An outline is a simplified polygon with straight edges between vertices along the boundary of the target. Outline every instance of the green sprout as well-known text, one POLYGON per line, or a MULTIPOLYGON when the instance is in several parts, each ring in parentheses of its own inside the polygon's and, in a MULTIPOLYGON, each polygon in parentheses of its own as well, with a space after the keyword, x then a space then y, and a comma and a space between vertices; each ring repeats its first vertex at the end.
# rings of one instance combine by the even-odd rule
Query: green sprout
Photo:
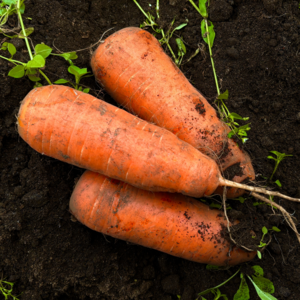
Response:
POLYGON ((199 6, 196 5, 193 0, 189 0, 189 1, 202 17, 201 26, 201 31, 203 39, 208 45, 211 62, 213 73, 217 91, 217 95, 216 101, 220 115, 221 119, 229 126, 231 130, 228 134, 229 139, 235 135, 237 135, 244 144, 248 140, 247 135, 247 131, 250 130, 250 124, 240 126, 236 121, 237 120, 247 121, 250 118, 246 117, 242 117, 235 113, 230 113, 224 101, 228 99, 228 90, 221 94, 220 91, 216 72, 213 58, 212 49, 215 37, 214 25, 208 18, 207 6, 209 7, 211 1, 203 0, 199 0, 199 6))
MULTIPOLYGON (((262 229, 262 233, 263 233, 262 237, 260 241, 260 243, 258 247, 261 248, 266 247, 264 246, 268 246, 266 245, 268 244, 263 242, 265 236, 268 232, 268 229, 264 226, 262 229)), ((257 255, 259 258, 260 260, 262 257, 262 255, 260 251, 258 249, 257 251, 257 255)))
POLYGON ((9 281, 0 280, 0 292, 4 297, 5 300, 11 299, 8 297, 10 297, 14 300, 19 300, 19 298, 13 295, 12 295, 14 283, 8 282, 9 281))
POLYGON ((255 272, 251 275, 245 274, 239 270, 235 273, 228 279, 219 285, 215 287, 206 290, 198 294, 197 300, 207 300, 202 296, 211 293, 214 295, 214 300, 221 299, 222 296, 224 300, 228 300, 228 298, 225 294, 221 294, 219 288, 223 286, 240 272, 241 281, 239 288, 235 294, 233 300, 250 300, 250 292, 246 278, 248 278, 253 285, 258 295, 261 300, 276 300, 278 299, 271 295, 275 292, 274 284, 268 279, 264 277, 264 271, 260 266, 256 265, 251 268, 255 272))
MULTIPOLYGON (((182 39, 180 38, 176 38, 176 43, 178 48, 178 52, 176 56, 169 42, 173 35, 175 31, 179 31, 187 25, 187 23, 184 23, 171 30, 174 24, 175 20, 175 17, 173 20, 170 25, 166 33, 156 22, 155 19, 156 19, 150 12, 146 13, 139 4, 136 0, 133 0, 133 1, 144 15, 146 17, 146 21, 144 21, 144 23, 140 25, 140 28, 151 27, 153 31, 157 34, 160 34, 162 37, 159 41, 161 45, 162 45, 166 44, 177 66, 180 66, 182 62, 183 57, 186 53, 186 48, 184 43, 182 39)), ((160 19, 159 12, 159 0, 157 0, 156 3, 156 9, 155 7, 157 19, 160 19)))
MULTIPOLYGON (((294 156, 292 155, 288 155, 284 153, 282 153, 275 151, 270 151, 270 153, 274 154, 276 157, 271 156, 271 155, 267 157, 267 158, 275 160, 275 166, 272 174, 270 178, 271 181, 274 175, 277 170, 279 163, 284 159, 289 156, 294 156)), ((275 182, 280 188, 281 186, 281 184, 279 180, 275 182)))
POLYGON ((54 55, 60 56, 64 58, 65 58, 65 60, 69 62, 70 66, 68 68, 68 72, 73 75, 74 75, 75 79, 75 84, 69 81, 64 79, 60 79, 54 82, 56 84, 63 84, 68 83, 72 85, 76 90, 83 91, 83 92, 88 93, 90 89, 88 88, 83 88, 83 87, 79 85, 81 79, 84 78, 94 76, 89 74, 90 72, 87 71, 87 68, 80 68, 74 65, 73 61, 72 60, 77 58, 76 52, 69 52, 71 53, 53 54, 54 55))

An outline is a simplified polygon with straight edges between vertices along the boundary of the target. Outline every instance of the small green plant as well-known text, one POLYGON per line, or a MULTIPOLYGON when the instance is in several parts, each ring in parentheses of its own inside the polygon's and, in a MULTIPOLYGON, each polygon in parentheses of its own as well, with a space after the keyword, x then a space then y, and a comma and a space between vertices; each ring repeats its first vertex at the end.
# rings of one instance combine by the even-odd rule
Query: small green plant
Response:
MULTIPOLYGON (((263 234, 261 238, 260 243, 258 247, 261 248, 265 247, 266 245, 267 247, 267 243, 263 242, 265 235, 270 231, 280 232, 280 228, 279 230, 276 226, 274 226, 270 229, 268 229, 264 226, 262 229, 262 232, 263 234)), ((257 255, 260 260, 262 257, 261 251, 257 250, 257 255)), ((255 238, 254 236, 253 238, 255 238)))
MULTIPOLYGON (((270 178, 271 181, 274 175, 277 170, 278 166, 282 160, 289 156, 294 156, 292 155, 288 155, 284 153, 281 153, 277 151, 271 151, 269 152, 275 155, 275 157, 270 155, 267 158, 275 160, 275 166, 272 174, 270 178)), ((281 187, 281 184, 279 180, 278 180, 274 183, 277 183, 278 186, 281 187)))
POLYGON ((23 62, 13 59, 13 58, 16 53, 16 48, 12 43, 6 42, 2 44, 0 50, 7 50, 11 57, 5 57, 0 55, 0 58, 4 59, 16 65, 9 71, 8 76, 16 78, 20 78, 27 76, 31 81, 35 82, 35 87, 42 86, 41 81, 41 75, 46 80, 49 85, 53 84, 43 71, 46 63, 46 59, 51 55, 59 56, 65 59, 70 65, 68 69, 68 72, 75 76, 75 84, 64 79, 60 79, 55 82, 56 84, 69 83, 76 89, 88 93, 90 88, 84 88, 79 85, 81 79, 85 77, 89 77, 88 72, 86 68, 81 69, 74 65, 73 60, 77 59, 77 55, 76 52, 57 54, 52 53, 52 48, 42 43, 35 46, 33 51, 32 51, 28 41, 28 36, 33 32, 34 28, 29 28, 25 29, 21 14, 24 12, 25 8, 24 0, 3 0, 2 3, 6 3, 6 6, 0 10, 0 15, 4 18, 2 22, 7 21, 8 16, 15 12, 18 16, 21 27, 21 33, 13 36, 8 36, 0 30, 0 32, 8 37, 13 38, 13 37, 24 38, 27 48, 30 60, 27 62, 23 62), (9 10, 9 13, 2 10, 9 10))
POLYGON ((8 282, 9 281, 0 280, 0 292, 4 297, 5 300, 11 299, 15 300, 19 300, 19 296, 17 297, 12 295, 14 283, 8 282))
POLYGON ((244 144, 248 140, 247 135, 247 131, 250 130, 250 124, 240 126, 237 120, 247 121, 250 118, 246 117, 242 117, 235 113, 231 113, 226 106, 224 101, 227 100, 229 95, 228 90, 221 94, 219 87, 218 80, 214 64, 212 49, 215 37, 214 25, 208 18, 208 13, 206 5, 210 6, 210 1, 204 0, 199 0, 199 6, 196 5, 193 0, 189 0, 193 6, 203 18, 201 22, 201 31, 203 39, 208 45, 210 56, 212 68, 216 86, 217 91, 217 95, 216 102, 221 119, 229 126, 231 130, 228 134, 229 139, 235 135, 239 137, 244 144))
POLYGON ((72 59, 76 59, 77 57, 76 52, 71 53, 55 54, 55 55, 64 57, 70 64, 68 68, 68 72, 73 75, 74 75, 75 79, 75 84, 69 81, 64 79, 60 79, 54 82, 56 84, 63 84, 68 83, 70 84, 76 89, 83 92, 88 93, 90 89, 88 88, 83 88, 83 87, 79 85, 81 79, 87 77, 89 77, 94 76, 89 73, 86 68, 80 68, 74 65, 72 61, 72 59))
POLYGON ((23 14, 25 9, 24 0, 16 2, 18 1, 16 0, 1 0, 0 5, 0 33, 4 34, 6 37, 6 33, 12 32, 14 29, 13 30, 9 29, 7 29, 4 27, 9 17, 10 16, 14 14, 19 14, 17 13, 23 14))
MULTIPOLYGON (((258 247, 261 248, 265 247, 267 244, 264 242, 263 241, 265 236, 268 232, 268 229, 264 226, 262 229, 262 233, 263 233, 262 237, 260 241, 260 243, 258 247)), ((258 249, 257 251, 257 255, 260 260, 262 257, 262 255, 260 251, 258 249)))
MULTIPOLYGON (((142 24, 139 26, 142 28, 147 27, 151 27, 153 31, 157 34, 160 34, 162 37, 159 41, 161 45, 162 45, 166 44, 177 66, 180 66, 182 62, 183 58, 186 53, 186 49, 185 45, 183 41, 180 37, 176 39, 176 43, 178 48, 178 52, 176 56, 169 42, 173 35, 175 31, 181 30, 183 28, 188 24, 184 23, 178 26, 172 30, 175 21, 175 17, 173 20, 170 25, 166 33, 157 23, 156 24, 155 18, 150 12, 146 13, 139 4, 136 0, 132 0, 138 7, 145 16, 146 17, 146 21, 142 24)), ((156 3, 156 11, 157 19, 160 19, 159 12, 159 0, 157 0, 156 3)))
POLYGON ((210 293, 214 294, 214 300, 221 299, 222 296, 224 300, 228 300, 228 297, 220 292, 219 288, 224 285, 233 278, 240 272, 241 281, 239 288, 235 294, 233 300, 250 300, 250 293, 248 285, 246 278, 248 278, 253 285, 258 295, 261 300, 276 300, 278 299, 271 295, 275 292, 274 284, 268 279, 263 277, 264 275, 264 270, 259 266, 257 265, 252 267, 253 274, 251 275, 245 274, 239 270, 235 273, 229 278, 218 286, 208 289, 198 294, 197 300, 207 300, 203 296, 210 293))

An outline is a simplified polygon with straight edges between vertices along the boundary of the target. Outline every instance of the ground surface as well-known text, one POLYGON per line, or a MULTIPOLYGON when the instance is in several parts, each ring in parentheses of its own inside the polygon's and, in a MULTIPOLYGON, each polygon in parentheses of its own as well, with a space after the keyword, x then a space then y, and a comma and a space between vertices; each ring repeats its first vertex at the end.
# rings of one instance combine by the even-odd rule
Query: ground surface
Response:
MULTIPOLYGON (((236 271, 237 267, 225 271, 209 272, 201 265, 108 237, 90 230, 78 222, 73 222, 68 209, 68 202, 76 179, 82 174, 83 170, 38 154, 18 137, 15 124, 19 103, 34 85, 29 80, 6 77, 11 66, 6 61, 0 60, 0 255, 0 275, 15 283, 15 294, 23 292, 21 299, 102 299, 176 299, 179 294, 185 300, 196 299, 196 293, 219 284, 236 271)), ((267 158, 269 151, 274 150, 294 155, 281 163, 274 179, 281 180, 283 193, 300 197, 299 176, 300 162, 300 105, 299 72, 300 46, 300 14, 297 1, 285 0, 264 1, 216 0, 212 2, 211 18, 214 22, 216 34, 214 56, 217 73, 222 82, 222 90, 228 89, 230 94, 228 105, 230 110, 250 118, 251 126, 246 149, 251 156, 256 173, 267 177, 272 173, 274 162, 267 158)), ((31 40, 36 44, 41 42, 65 52, 86 48, 97 42, 104 31, 112 27, 112 32, 127 26, 138 26, 145 19, 131 0, 62 0, 58 1, 26 0, 26 15, 25 24, 36 28, 31 40)), ((299 299, 300 267, 299 246, 294 234, 286 225, 282 217, 272 215, 271 209, 266 205, 254 206, 249 198, 243 205, 231 200, 232 207, 243 212, 249 228, 257 232, 262 228, 252 223, 255 217, 269 226, 277 225, 282 231, 275 234, 262 260, 256 259, 248 265, 258 264, 263 267, 266 277, 273 281, 276 289, 275 296, 279 299, 299 299)), ((200 17, 187 1, 161 1, 161 20, 168 25, 176 15, 176 25, 188 21, 188 25, 181 33, 188 46, 188 56, 193 53, 202 41, 200 34, 200 17)), ((193 84, 210 100, 214 99, 216 92, 209 60, 205 48, 206 58, 201 53, 181 68, 193 84)), ((59 78, 73 79, 67 74, 67 63, 56 57, 49 57, 45 72, 53 82, 59 78)), ((238 276, 221 289, 231 300, 240 283, 238 276)), ((86 50, 80 52, 76 65, 89 68, 90 52, 86 50)), ((299 220, 300 216, 300 205, 280 201, 282 205, 299 220)), ((92 77, 82 82, 92 88, 91 94, 98 95, 99 88, 92 77)), ((20 53, 19 59, 27 60, 24 43, 15 42, 20 53)), ((139 3, 145 8, 156 1, 143 1, 139 3)), ((252 288, 251 299, 259 299, 252 288)), ((15 26, 16 19, 11 17, 10 25, 15 26)), ((103 92, 101 98, 112 100, 103 92)))

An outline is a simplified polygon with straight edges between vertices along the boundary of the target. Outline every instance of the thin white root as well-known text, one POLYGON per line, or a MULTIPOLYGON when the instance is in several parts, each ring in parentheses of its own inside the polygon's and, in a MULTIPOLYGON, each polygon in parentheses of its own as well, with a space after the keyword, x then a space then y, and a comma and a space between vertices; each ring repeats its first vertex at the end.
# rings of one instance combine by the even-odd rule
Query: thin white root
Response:
POLYGON ((247 185, 235 182, 222 178, 220 178, 220 185, 222 186, 233 187, 242 189, 247 190, 253 192, 260 193, 272 196, 276 196, 284 199, 296 202, 300 202, 300 199, 290 197, 275 191, 270 191, 263 188, 249 186, 247 185))
POLYGON ((297 238, 300 244, 300 236, 297 230, 295 223, 289 213, 281 206, 273 201, 270 200, 260 195, 255 192, 251 194, 256 198, 260 199, 260 200, 265 202, 279 209, 283 215, 285 219, 289 225, 296 234, 297 238))
MULTIPOLYGON (((233 239, 230 229, 230 223, 229 219, 227 215, 226 202, 226 185, 223 190, 223 197, 222 201, 223 203, 224 215, 227 221, 227 228, 229 236, 232 242, 236 245, 237 245, 237 242, 233 239)), ((241 245, 238 245, 248 251, 252 252, 253 251, 255 250, 250 249, 245 246, 241 245)))
MULTIPOLYGON (((97 42, 86 48, 82 49, 75 50, 75 52, 84 51, 92 48, 100 43, 103 43, 104 41, 102 39, 106 33, 114 28, 115 27, 113 27, 109 29, 104 32, 101 37, 97 42)), ((60 50, 54 45, 54 40, 53 42, 53 47, 60 53, 64 53, 64 52, 60 50)), ((72 52, 70 51, 69 51, 67 52, 72 52)))

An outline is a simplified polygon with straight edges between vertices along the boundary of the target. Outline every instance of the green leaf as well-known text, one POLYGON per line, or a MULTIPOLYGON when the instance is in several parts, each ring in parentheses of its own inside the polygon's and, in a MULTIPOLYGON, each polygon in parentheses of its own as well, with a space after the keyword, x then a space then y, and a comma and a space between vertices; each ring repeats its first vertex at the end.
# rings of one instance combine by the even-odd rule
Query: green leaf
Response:
POLYGON ((237 200, 241 202, 239 203, 244 203, 246 199, 242 197, 236 197, 238 198, 234 198, 233 200, 237 200))
POLYGON ((229 93, 227 89, 226 91, 218 96, 217 99, 223 100, 227 100, 229 96, 229 93))
POLYGON ((208 16, 206 5, 207 0, 199 0, 199 7, 200 13, 203 18, 207 18, 208 16))
POLYGON ((274 297, 270 294, 261 290, 253 280, 252 280, 250 276, 248 276, 248 277, 252 283, 255 288, 256 291, 261 300, 276 300, 278 299, 274 297))
POLYGON ((16 5, 18 0, 2 0, 2 3, 6 5, 12 5, 12 4, 16 5))
POLYGON ((34 75, 28 75, 28 77, 31 81, 36 82, 41 80, 41 78, 34 75))
POLYGON ((84 89, 83 90, 84 93, 89 93, 90 89, 91 88, 86 88, 84 89))
POLYGON ((182 56, 186 54, 186 48, 183 41, 182 42, 181 38, 176 38, 176 42, 179 50, 178 52, 178 56, 182 56))
POLYGON ((77 52, 67 52, 69 53, 56 54, 52 54, 54 55, 63 57, 64 59, 68 61, 69 60, 73 60, 78 58, 77 54, 75 53, 77 52))
POLYGON ((40 82, 36 82, 34 86, 34 88, 43 86, 40 82))
POLYGON ((45 60, 42 55, 37 54, 39 55, 34 56, 32 60, 27 63, 27 67, 30 68, 41 68, 45 66, 45 60))
POLYGON ((52 50, 52 48, 44 44, 37 44, 35 47, 35 55, 40 55, 44 58, 46 58, 51 54, 52 50))
POLYGON ((14 45, 10 43, 7 44, 7 49, 11 55, 11 59, 16 52, 16 49, 14 45))
POLYGON ((25 4, 23 4, 25 3, 21 4, 20 8, 20 12, 22 15, 25 11, 25 4))
POLYGON ((213 45, 215 37, 214 25, 213 24, 211 21, 206 21, 204 18, 201 22, 201 30, 203 39, 208 45, 208 38, 209 36, 210 46, 212 49, 213 45), (208 33, 206 30, 206 22, 208 22, 208 33))
POLYGON ((173 31, 179 30, 185 27, 186 25, 187 27, 187 23, 184 23, 176 27, 173 31))
POLYGON ((88 73, 87 68, 82 68, 82 69, 74 65, 72 67, 71 65, 68 69, 69 73, 70 73, 76 76, 80 76, 81 77, 83 75, 88 73))
POLYGON ((7 47, 8 43, 6 42, 5 41, 2 45, 1 49, 0 50, 7 50, 7 47))
POLYGON ((207 270, 219 270, 220 269, 219 266, 207 264, 206 267, 207 270))
POLYGON ((239 120, 243 120, 245 119, 236 113, 232 112, 231 114, 230 112, 230 116, 231 116, 235 119, 239 120))
POLYGON ((273 283, 268 279, 261 276, 255 277, 257 276, 252 276, 252 278, 256 285, 263 291, 267 293, 271 294, 275 292, 275 289, 273 283))
POLYGON ((259 259, 262 259, 262 256, 260 251, 258 249, 257 251, 257 255, 259 259))
POLYGON ((281 230, 275 226, 273 226, 271 230, 275 231, 276 232, 281 232, 281 230))
POLYGON ((62 84, 70 82, 69 81, 64 79, 60 79, 56 81, 55 80, 54 84, 62 84))
POLYGON ((256 266, 252 266, 252 270, 253 269, 255 273, 254 275, 257 276, 262 276, 262 277, 264 276, 264 272, 262 268, 263 267, 258 266, 260 265, 254 265, 256 266))
POLYGON ((244 276, 242 272, 240 276, 241 278, 241 282, 239 288, 235 294, 233 300, 246 300, 250 299, 250 294, 248 285, 244 276))
POLYGON ((264 226, 263 228, 262 226, 262 231, 264 235, 268 233, 268 229, 264 226))
POLYGON ((212 208, 218 208, 218 209, 222 207, 222 205, 217 203, 212 202, 209 206, 212 208))
POLYGON ((16 66, 12 69, 9 71, 8 76, 16 78, 20 78, 24 76, 25 72, 25 67, 22 65, 18 65, 16 66))
POLYGON ((276 180, 275 183, 276 184, 280 187, 282 187, 282 185, 280 181, 278 180, 276 180))
MULTIPOLYGON (((27 37, 34 32, 34 28, 32 27, 28 27, 30 28, 26 28, 25 31, 26 37, 27 37)), ((17 35, 13 36, 14 37, 21 38, 25 38, 25 37, 22 31, 19 31, 21 32, 17 35)))

